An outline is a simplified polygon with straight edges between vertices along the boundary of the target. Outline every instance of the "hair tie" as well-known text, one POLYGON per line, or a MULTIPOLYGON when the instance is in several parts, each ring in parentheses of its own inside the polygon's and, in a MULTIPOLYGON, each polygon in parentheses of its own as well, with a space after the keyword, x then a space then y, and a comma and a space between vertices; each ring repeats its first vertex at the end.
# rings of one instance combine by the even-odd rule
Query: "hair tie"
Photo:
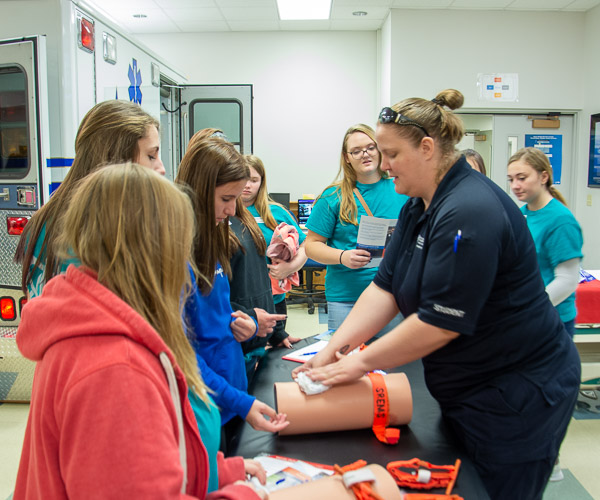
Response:
POLYGON ((443 105, 442 101, 436 98, 434 98, 430 101, 437 105, 441 106, 443 105))

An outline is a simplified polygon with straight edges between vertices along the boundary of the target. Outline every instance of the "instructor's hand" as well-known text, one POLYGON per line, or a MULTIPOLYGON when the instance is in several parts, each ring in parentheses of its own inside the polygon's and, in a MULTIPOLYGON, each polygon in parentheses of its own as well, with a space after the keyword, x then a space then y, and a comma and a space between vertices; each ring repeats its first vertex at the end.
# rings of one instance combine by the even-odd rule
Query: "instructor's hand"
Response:
POLYGON ((320 367, 316 367, 308 370, 307 375, 314 381, 318 381, 326 385, 334 385, 354 381, 365 375, 368 371, 362 362, 362 357, 360 353, 356 353, 350 356, 346 356, 336 352, 337 362, 320 367))

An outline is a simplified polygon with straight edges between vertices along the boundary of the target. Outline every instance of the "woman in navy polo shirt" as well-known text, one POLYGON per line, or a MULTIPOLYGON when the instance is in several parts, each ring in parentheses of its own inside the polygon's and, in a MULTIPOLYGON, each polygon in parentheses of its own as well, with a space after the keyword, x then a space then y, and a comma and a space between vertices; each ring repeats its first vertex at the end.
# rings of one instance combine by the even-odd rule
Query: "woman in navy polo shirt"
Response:
POLYGON ((576 350, 546 292, 540 275, 530 271, 537 268, 535 246, 521 212, 505 192, 487 178, 475 172, 454 148, 465 133, 460 119, 450 111, 463 105, 463 95, 455 90, 442 91, 434 100, 411 98, 381 111, 376 136, 383 160, 382 168, 394 178, 396 191, 412 197, 404 208, 375 280, 365 291, 326 349, 298 370, 309 370, 310 377, 330 385, 353 380, 374 369, 389 369, 423 357, 427 387, 440 405, 444 417, 468 451, 492 499, 541 499, 574 408, 580 381, 580 361, 576 350), (400 310, 406 318, 400 325, 359 353, 346 357, 341 356, 371 337, 400 310))

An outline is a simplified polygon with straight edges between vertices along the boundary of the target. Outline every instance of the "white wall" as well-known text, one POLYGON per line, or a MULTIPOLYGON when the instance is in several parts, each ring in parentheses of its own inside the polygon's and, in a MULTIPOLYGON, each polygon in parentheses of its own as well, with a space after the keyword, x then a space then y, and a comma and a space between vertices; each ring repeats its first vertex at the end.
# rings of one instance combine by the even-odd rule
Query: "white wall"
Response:
POLYGON ((580 109, 583 105, 583 72, 584 14, 568 12, 477 11, 459 10, 405 10, 393 9, 392 14, 392 102, 413 96, 434 98, 438 91, 448 88, 456 88, 465 95, 465 108, 532 109, 580 109), (477 73, 519 73, 519 103, 482 102, 477 99, 477 73))
POLYGON ((465 96, 464 111, 536 110, 573 111, 577 113, 576 202, 572 209, 584 230, 584 267, 600 270, 600 190, 587 188, 589 114, 600 111, 600 68, 596 61, 600 50, 600 7, 587 13, 557 12, 437 10, 392 10, 379 35, 374 32, 301 32, 223 33, 139 36, 144 42, 173 64, 187 71, 192 83, 254 83, 254 123, 255 153, 262 157, 268 170, 269 190, 276 192, 290 192, 293 200, 304 193, 318 193, 337 173, 342 136, 348 126, 361 120, 373 126, 380 107, 411 96, 431 97, 444 88, 458 88, 465 96), (519 73, 519 102, 510 104, 478 101, 477 73, 519 73), (592 207, 585 205, 589 194, 592 199, 592 207))
POLYGON ((377 116, 377 32, 338 32, 293 32, 176 34, 137 36, 147 45, 174 65, 185 70, 190 83, 213 84, 254 84, 254 152, 265 162, 269 190, 275 192, 291 192, 291 199, 297 199, 305 193, 319 194, 334 178, 337 173, 343 135, 349 126, 362 121, 374 127, 377 116))
POLYGON ((590 117, 591 114, 600 113, 600 92, 599 88, 600 76, 600 68, 598 62, 598 55, 600 51, 600 34, 598 30, 600 23, 600 6, 586 13, 585 22, 582 65, 584 72, 584 88, 585 98, 583 111, 580 118, 578 151, 579 150, 576 204, 575 208, 577 217, 584 230, 584 263, 588 269, 600 269, 600 189, 587 187, 588 174, 590 117), (589 196, 591 205, 587 205, 589 196))

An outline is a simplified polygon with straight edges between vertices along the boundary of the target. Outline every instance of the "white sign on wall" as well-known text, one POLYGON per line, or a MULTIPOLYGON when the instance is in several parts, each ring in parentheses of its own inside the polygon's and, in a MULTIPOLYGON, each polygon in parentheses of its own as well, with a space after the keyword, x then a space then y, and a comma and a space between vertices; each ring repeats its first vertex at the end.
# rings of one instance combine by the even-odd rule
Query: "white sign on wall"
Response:
POLYGON ((477 82, 479 93, 479 100, 484 101, 513 102, 518 102, 518 74, 514 73, 506 73, 484 74, 479 73, 477 82))

